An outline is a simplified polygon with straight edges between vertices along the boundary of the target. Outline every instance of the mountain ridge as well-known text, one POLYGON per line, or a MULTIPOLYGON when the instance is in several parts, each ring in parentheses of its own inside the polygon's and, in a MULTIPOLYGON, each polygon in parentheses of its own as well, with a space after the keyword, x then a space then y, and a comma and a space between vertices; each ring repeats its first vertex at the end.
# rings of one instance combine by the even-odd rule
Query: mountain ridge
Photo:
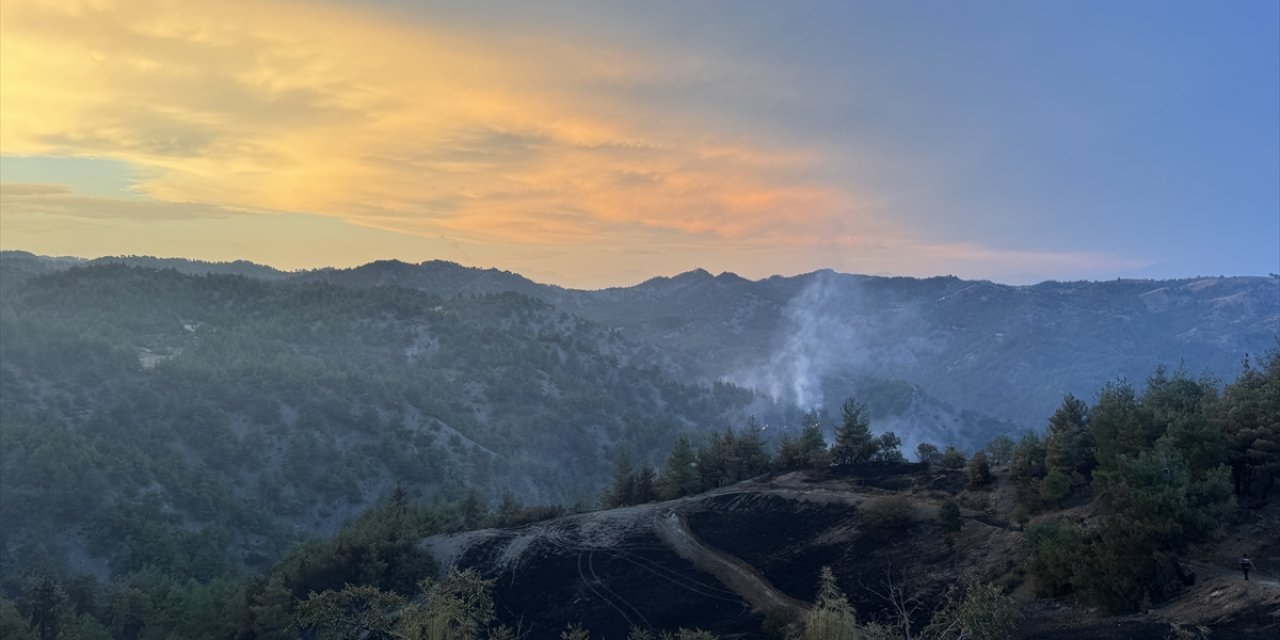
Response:
MULTIPOLYGON (((923 278, 847 274, 825 269, 797 275, 750 280, 727 272, 715 275, 704 269, 653 278, 632 286, 583 291, 538 283, 517 273, 436 260, 414 264, 389 259, 347 269, 323 269, 271 275, 286 280, 317 281, 351 287, 396 286, 445 297, 515 291, 614 330, 661 353, 663 366, 678 376, 710 382, 721 380, 759 389, 779 402, 807 409, 859 391, 839 388, 842 379, 871 378, 908 381, 956 408, 991 415, 1026 428, 1035 427, 1065 393, 1088 394, 1114 379, 1140 380, 1157 366, 1193 362, 1218 379, 1233 377, 1244 358, 1273 348, 1280 333, 1280 276, 1198 277, 1160 280, 1046 281, 1032 285, 1011 285, 947 276, 923 278)), ((70 268, 73 264, 17 252, 1 252, 0 261, 39 264, 43 270, 70 268)), ((248 263, 160 262, 196 274, 248 263)), ((153 258, 125 257, 96 259, 154 266, 153 258)))
POLYGON ((394 258, 379 259, 351 267, 314 267, 289 270, 245 259, 236 259, 223 261, 135 254, 110 255, 88 258, 77 256, 52 256, 19 249, 2 249, 0 259, 7 260, 33 259, 40 262, 61 264, 64 269, 77 264, 98 263, 118 263, 142 266, 168 265, 160 268, 188 269, 204 274, 210 266, 240 265, 264 272, 274 272, 285 276, 327 272, 351 271, 382 264, 396 264, 411 267, 420 267, 432 265, 448 265, 461 270, 512 275, 537 286, 567 291, 587 293, 621 289, 631 289, 657 281, 669 281, 704 274, 712 279, 726 278, 751 283, 763 283, 769 281, 803 279, 825 274, 865 279, 926 281, 933 280, 953 280, 971 283, 981 283, 1017 289, 1053 285, 1120 283, 1178 283, 1219 279, 1241 279, 1263 281, 1280 279, 1278 274, 1189 275, 1169 278, 1144 278, 1122 277, 1111 279, 1091 279, 1068 280, 1049 279, 1027 284, 1013 284, 984 279, 966 279, 955 275, 907 276, 845 272, 822 268, 790 275, 774 274, 755 279, 748 278, 731 271, 725 271, 715 274, 702 266, 668 276, 653 276, 632 284, 589 289, 570 287, 537 281, 513 271, 492 267, 469 266, 452 260, 430 259, 419 262, 406 261, 394 258))

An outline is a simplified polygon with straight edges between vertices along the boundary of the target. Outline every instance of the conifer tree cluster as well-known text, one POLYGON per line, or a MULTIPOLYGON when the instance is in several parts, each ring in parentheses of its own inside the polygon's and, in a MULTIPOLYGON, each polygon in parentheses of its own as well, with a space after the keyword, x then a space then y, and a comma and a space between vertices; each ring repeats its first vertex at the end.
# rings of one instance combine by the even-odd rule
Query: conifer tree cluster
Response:
POLYGON ((1069 395, 1050 419, 1045 437, 1029 434, 1012 450, 1011 475, 1018 491, 1020 516, 1073 504, 1087 504, 1098 517, 1082 522, 1058 516, 1045 516, 1028 528, 1027 537, 1039 590, 1046 595, 1072 593, 1114 612, 1130 611, 1177 594, 1186 578, 1178 560, 1191 544, 1211 540, 1239 502, 1260 503, 1268 499, 1280 468, 1280 354, 1272 351, 1258 368, 1246 361, 1240 377, 1220 391, 1216 381, 1192 378, 1180 369, 1171 373, 1161 367, 1149 378, 1141 394, 1126 382, 1107 384, 1092 407, 1069 395))
POLYGON ((752 416, 741 430, 728 429, 712 433, 700 448, 686 436, 678 437, 660 472, 647 465, 636 465, 625 452, 616 457, 612 482, 600 498, 601 507, 610 508, 673 499, 740 482, 770 471, 824 468, 833 464, 902 463, 901 441, 894 433, 872 434, 866 405, 849 399, 842 406, 842 422, 835 432, 835 442, 828 447, 823 431, 820 412, 814 410, 805 414, 799 434, 784 433, 776 444, 776 456, 770 453, 771 443, 766 440, 764 428, 752 416))

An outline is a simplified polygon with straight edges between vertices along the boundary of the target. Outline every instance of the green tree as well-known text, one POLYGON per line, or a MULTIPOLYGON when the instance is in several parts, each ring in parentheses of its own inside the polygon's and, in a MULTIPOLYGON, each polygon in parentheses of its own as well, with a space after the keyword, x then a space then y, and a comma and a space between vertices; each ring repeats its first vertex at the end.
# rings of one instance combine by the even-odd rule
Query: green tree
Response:
POLYGON ((1001 434, 994 437, 985 447, 985 452, 990 459, 990 463, 994 466, 1000 466, 1012 463, 1013 452, 1016 444, 1008 435, 1001 434))
POLYGON ((797 448, 806 468, 823 468, 831 463, 831 455, 827 451, 827 440, 822 434, 822 419, 819 419, 817 410, 805 413, 804 424, 800 430, 800 439, 797 448))
POLYGON ((870 459, 875 462, 896 463, 904 463, 906 460, 901 451, 902 440, 892 431, 881 434, 874 439, 874 451, 870 459))
POLYGON ((953 587, 948 594, 947 603, 941 611, 937 612, 921 635, 929 640, 1005 640, 1011 636, 1021 618, 1021 611, 1018 603, 992 585, 979 582, 976 578, 968 577, 957 587, 953 587))
POLYGON ((26 617, 22 615, 15 603, 5 598, 0 598, 0 637, 9 640, 36 640, 37 636, 26 617))
POLYGON ((681 435, 676 441, 675 445, 668 457, 658 480, 658 494, 662 499, 669 500, 696 493, 701 489, 698 474, 696 453, 692 444, 687 436, 681 435))
POLYGON ((1101 470, 1106 474, 1115 470, 1117 456, 1132 455, 1151 446, 1160 433, 1155 432, 1153 417, 1141 407, 1135 392, 1127 382, 1108 383, 1100 394, 1097 402, 1090 411, 1088 428, 1096 447, 1095 457, 1101 470))
POLYGON ((861 640, 862 636, 859 629, 854 609, 838 586, 830 567, 823 567, 821 571, 818 597, 814 605, 805 615, 802 640, 861 640))
POLYGON ((948 445, 943 453, 939 462, 940 466, 951 469, 959 469, 964 467, 966 463, 966 458, 963 452, 953 446, 948 445))
POLYGON ((980 450, 973 455, 966 467, 966 473, 968 480, 968 484, 970 488, 980 488, 988 485, 992 482, 992 477, 990 467, 986 453, 980 450))
POLYGON ((560 639, 563 640, 590 640, 590 635, 588 631, 576 623, 572 623, 566 626, 565 630, 561 632, 560 639))
POLYGON ((32 577, 28 579, 23 602, 31 628, 40 640, 53 640, 60 637, 63 629, 74 617, 69 600, 61 584, 49 575, 32 577))
POLYGON ((420 598, 411 601, 397 594, 382 591, 374 587, 348 585, 340 590, 312 594, 298 606, 294 624, 323 639, 356 637, 395 640, 472 640, 508 638, 512 636, 508 628, 493 625, 495 615, 491 581, 484 580, 472 569, 460 571, 452 567, 443 580, 424 579, 420 585, 420 598))
POLYGON ((866 405, 849 398, 841 405, 842 423, 836 430, 835 441, 830 450, 831 459, 834 464, 850 464, 871 460, 877 449, 877 444, 870 431, 870 422, 866 405))
POLYGON ((613 479, 611 484, 602 495, 600 499, 601 506, 606 509, 635 504, 633 500, 635 496, 636 470, 629 455, 624 452, 619 452, 615 459, 613 470, 613 479))
POLYGON ((311 631, 314 637, 324 640, 339 640, 355 637, 390 640, 405 638, 398 628, 402 610, 408 605, 407 601, 398 594, 385 592, 371 586, 348 586, 339 591, 326 591, 318 594, 314 593, 297 607, 295 618, 297 626, 311 631))
POLYGON ((1230 466, 1234 490, 1238 496, 1248 496, 1256 493, 1264 502, 1280 475, 1280 348, 1268 353, 1261 366, 1256 368, 1246 359, 1239 378, 1225 387, 1222 398, 1212 413, 1212 418, 1224 437, 1227 460, 1230 466))
POLYGON ((428 579, 423 582, 423 590, 425 594, 425 609, 421 615, 410 616, 400 622, 408 635, 426 640, 475 640, 482 637, 482 632, 488 631, 496 617, 492 592, 493 580, 485 580, 473 569, 460 571, 452 567, 445 579, 440 581, 428 579))
POLYGON ((1061 508, 1063 500, 1070 495, 1072 487, 1072 480, 1061 468, 1053 468, 1047 473, 1040 486, 1040 499, 1061 508))
POLYGON ((1061 405, 1049 419, 1049 427, 1045 445, 1045 462, 1048 473, 1058 470, 1069 479, 1072 487, 1080 486, 1088 482, 1090 473, 1096 464, 1093 441, 1088 430, 1088 405, 1069 393, 1064 399, 1061 405))
POLYGON ((732 481, 736 482, 754 477, 768 471, 772 465, 772 461, 766 449, 763 438, 763 430, 759 425, 756 419, 753 415, 748 421, 746 428, 741 431, 733 442, 732 463, 732 481))
POLYGON ((1061 517, 1054 517, 1027 527, 1025 540, 1032 559, 1031 571, 1035 579, 1035 589, 1039 595, 1050 597, 1065 595, 1071 591, 1076 572, 1081 567, 1083 536, 1079 528, 1061 517))
POLYGON ((1035 433, 1027 433, 1019 442, 1014 450, 1012 462, 1010 466, 1010 474, 1017 491, 1018 502, 1030 511, 1038 510, 1041 502, 1041 480, 1046 476, 1045 459, 1045 448, 1042 440, 1035 433))
POLYGON ((1087 542, 1087 552, 1080 554, 1081 566, 1073 579, 1073 586, 1087 600, 1114 612, 1133 611, 1147 602, 1158 602, 1173 596, 1182 588, 1176 561, 1190 543, 1209 541, 1234 506, 1228 468, 1222 466, 1208 472, 1201 478, 1195 478, 1184 457, 1168 438, 1161 438, 1151 450, 1141 452, 1135 457, 1123 457, 1106 496, 1103 524, 1087 542))
POLYGON ((658 498, 657 485, 657 476, 655 470, 649 465, 645 464, 640 466, 635 473, 635 477, 632 487, 633 492, 629 504, 642 504, 654 501, 658 498))
POLYGON ((721 487, 732 482, 732 469, 731 452, 734 446, 732 431, 726 430, 725 435, 715 431, 709 437, 705 445, 698 450, 697 468, 701 486, 704 490, 721 487))
POLYGON ((920 442, 916 448, 916 454, 919 462, 934 465, 941 463, 941 452, 936 445, 925 442, 920 442))

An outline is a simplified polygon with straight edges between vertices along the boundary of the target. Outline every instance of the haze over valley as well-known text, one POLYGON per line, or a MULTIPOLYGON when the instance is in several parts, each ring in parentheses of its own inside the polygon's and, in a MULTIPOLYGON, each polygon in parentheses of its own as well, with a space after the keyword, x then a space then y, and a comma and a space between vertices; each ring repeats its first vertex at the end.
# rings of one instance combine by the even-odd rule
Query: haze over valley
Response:
POLYGON ((845 2, 517 0, 1 0, 0 5, 0 639, 9 640, 1263 640, 1280 635, 1280 2, 1099 2, 845 2))
MULTIPOLYGON (((1280 322, 1280 280, 1274 276, 1058 283, 1016 287, 954 278, 890 278, 822 272, 754 281, 700 270, 619 289, 576 290, 540 284, 513 273, 434 261, 415 265, 386 260, 355 268, 284 272, 246 262, 220 263, 139 257, 68 259, 10 251, 0 254, 3 348, 0 352, 0 407, 4 412, 4 567, 15 576, 48 570, 110 583, 151 570, 213 581, 222 575, 269 571, 303 539, 339 535, 342 525, 375 512, 394 491, 433 508, 432 530, 466 528, 517 518, 539 519, 608 504, 622 469, 662 469, 681 440, 705 451, 740 437, 763 456, 782 455, 813 428, 821 448, 839 441, 849 402, 858 402, 876 433, 893 432, 885 461, 925 457, 922 446, 955 447, 961 459, 999 439, 1038 433, 1068 393, 1091 400, 1108 383, 1131 380, 1140 392, 1148 375, 1171 362, 1168 373, 1213 390, 1274 348, 1280 322)), ((734 456, 724 475, 702 477, 703 489, 755 476, 773 466, 734 456)), ((624 632, 607 615, 569 607, 538 624, 568 616, 624 632)), ((527 597, 502 588, 499 599, 527 597)))

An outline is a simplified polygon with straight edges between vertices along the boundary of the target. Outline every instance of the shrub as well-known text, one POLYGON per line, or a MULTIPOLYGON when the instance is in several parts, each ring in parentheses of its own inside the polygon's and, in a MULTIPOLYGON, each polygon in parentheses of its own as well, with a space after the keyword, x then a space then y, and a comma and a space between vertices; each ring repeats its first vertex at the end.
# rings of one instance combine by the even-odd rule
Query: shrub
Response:
POLYGON ((912 525, 916 509, 908 497, 899 495, 892 495, 877 498, 869 502, 864 511, 869 521, 874 527, 884 529, 901 529, 912 525))
POLYGON ((941 466, 952 469, 959 469, 964 467, 966 462, 966 458, 964 454, 953 446, 948 446, 941 458, 940 462, 941 466))
POLYGON ((980 451, 973 455, 966 468, 966 472, 969 487, 974 489, 983 487, 991 483, 992 477, 987 456, 984 452, 980 451))

